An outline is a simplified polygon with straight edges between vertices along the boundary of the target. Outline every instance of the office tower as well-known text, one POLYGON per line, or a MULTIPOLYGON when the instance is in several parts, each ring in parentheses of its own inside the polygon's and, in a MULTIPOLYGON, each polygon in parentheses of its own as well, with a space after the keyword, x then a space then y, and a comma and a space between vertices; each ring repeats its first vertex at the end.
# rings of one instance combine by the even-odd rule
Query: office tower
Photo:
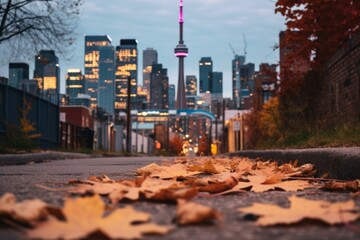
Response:
POLYGON ((9 63, 9 76, 8 85, 18 88, 21 88, 21 81, 25 80, 29 80, 29 65, 25 63, 9 63))
POLYGON ((137 39, 120 39, 120 46, 116 46, 116 61, 115 84, 115 92, 116 96, 115 101, 115 112, 125 111, 127 107, 128 81, 128 78, 131 77, 131 103, 136 103, 137 89, 137 70, 138 62, 137 39))
POLYGON ((180 5, 179 26, 180 29, 179 34, 179 41, 174 51, 175 52, 175 56, 179 58, 179 67, 178 84, 176 104, 176 109, 186 109, 186 98, 185 93, 184 72, 184 58, 187 57, 188 53, 188 49, 184 43, 183 38, 183 25, 184 21, 183 14, 183 0, 180 0, 180 5))
POLYGON ((164 109, 168 109, 169 107, 169 96, 168 98, 169 79, 167 75, 167 69, 163 68, 161 64, 153 64, 152 67, 152 71, 150 74, 150 97, 149 108, 159 110, 164 109))
POLYGON ((98 105, 99 97, 99 76, 100 68, 99 64, 100 58, 100 48, 102 47, 111 46, 111 41, 112 41, 110 37, 106 35, 95 35, 91 36, 85 36, 85 48, 84 65, 85 87, 85 93, 90 95, 90 103, 91 101, 90 107, 95 109, 98 105))
POLYGON ((59 62, 58 58, 53 50, 41 50, 38 55, 35 56, 35 61, 34 80, 37 80, 41 96, 48 99, 53 103, 57 104, 59 100, 60 80, 60 71, 59 62))
POLYGON ((196 96, 197 94, 197 80, 196 76, 192 75, 188 75, 190 76, 186 76, 186 95, 189 96, 196 96))
POLYGON ((113 114, 114 112, 115 88, 115 48, 112 46, 101 46, 99 49, 100 54, 99 59, 99 77, 98 100, 98 107, 100 107, 108 113, 113 114))
POLYGON ((175 97, 176 91, 175 86, 174 84, 170 84, 169 87, 169 95, 168 93, 169 99, 169 109, 175 109, 175 97))
POLYGON ((152 48, 147 48, 147 49, 143 51, 143 88, 145 91, 149 91, 150 89, 150 74, 152 70, 152 65, 158 63, 158 54, 156 50, 152 48))
POLYGON ((220 101, 222 101, 223 89, 223 73, 221 72, 212 72, 211 74, 210 91, 212 95, 212 99, 220 101))
POLYGON ((201 93, 205 93, 208 91, 210 91, 210 82, 211 74, 213 70, 213 63, 211 57, 202 57, 200 61, 199 62, 199 92, 201 93))
POLYGON ((85 94, 85 80, 80 69, 68 69, 68 71, 65 78, 66 78, 66 94, 71 98, 75 98, 79 95, 77 94, 85 94))

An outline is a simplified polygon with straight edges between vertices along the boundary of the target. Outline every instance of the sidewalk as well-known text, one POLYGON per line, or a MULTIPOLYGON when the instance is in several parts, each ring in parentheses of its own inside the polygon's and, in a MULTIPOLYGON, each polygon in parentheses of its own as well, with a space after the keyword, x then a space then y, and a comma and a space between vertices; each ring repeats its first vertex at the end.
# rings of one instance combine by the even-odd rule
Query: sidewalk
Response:
POLYGON ((310 163, 315 164, 319 176, 329 171, 331 179, 332 178, 348 180, 360 179, 360 147, 346 147, 342 148, 325 148, 303 149, 277 150, 249 150, 225 154, 230 157, 239 156, 253 158, 261 158, 267 160, 275 160, 281 163, 288 162, 294 160, 298 160, 300 164, 310 163))
MULTIPOLYGON (((349 147, 347 148, 326 148, 304 149, 276 150, 249 150, 238 152, 225 154, 222 156, 228 156, 232 157, 237 156, 248 157, 254 159, 258 158, 277 161, 280 163, 288 162, 294 160, 298 160, 300 164, 311 163, 315 164, 319 176, 329 171, 331 178, 349 180, 360 179, 360 147, 349 147)), ((89 154, 58 152, 49 151, 48 152, 21 154, 10 154, 0 155, 0 166, 7 165, 15 165, 31 163, 36 163, 53 160, 76 159, 100 157, 89 154)))
POLYGON ((93 155, 87 154, 76 153, 62 152, 49 151, 47 152, 34 153, 16 154, 0 154, 0 166, 9 165, 16 165, 32 163, 38 163, 46 161, 55 160, 71 159, 90 158, 94 157, 93 155))

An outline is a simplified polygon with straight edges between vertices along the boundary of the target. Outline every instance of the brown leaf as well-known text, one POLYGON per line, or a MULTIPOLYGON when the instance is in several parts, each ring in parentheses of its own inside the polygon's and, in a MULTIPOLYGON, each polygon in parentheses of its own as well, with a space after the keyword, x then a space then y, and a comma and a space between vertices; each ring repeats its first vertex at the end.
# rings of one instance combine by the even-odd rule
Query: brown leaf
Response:
POLYGON ((153 233, 164 234, 169 231, 169 227, 162 227, 157 225, 145 223, 149 220, 149 215, 145 213, 137 212, 130 207, 116 210, 104 218, 105 204, 97 194, 96 195, 92 197, 73 199, 66 199, 64 205, 63 211, 66 219, 66 221, 61 221, 57 219, 53 218, 41 224, 34 229, 29 231, 27 235, 31 238, 44 239, 74 239, 85 238, 91 234, 99 231, 111 238, 117 238, 128 239, 141 238, 142 235, 146 233, 153 233), (137 225, 133 225, 136 221, 137 225))
POLYGON ((39 199, 25 200, 21 202, 16 202, 16 199, 14 195, 10 193, 5 193, 0 199, 0 214, 1 218, 6 218, 20 223, 32 225, 37 221, 43 218, 47 217, 48 213, 47 209, 49 206, 44 202, 39 199))
POLYGON ((179 200, 178 203, 176 214, 177 223, 181 225, 197 224, 201 224, 208 223, 214 220, 221 220, 222 218, 221 214, 214 209, 197 203, 192 202, 188 202, 184 200, 179 200))
POLYGON ((347 190, 355 192, 360 190, 360 180, 355 180, 353 181, 348 181, 342 182, 334 181, 326 183, 325 185, 320 188, 323 189, 333 191, 338 191, 347 190))
POLYGON ((197 187, 199 191, 203 192, 216 193, 222 192, 233 188, 238 182, 236 175, 228 173, 222 173, 224 174, 219 174, 211 176, 211 177, 200 179, 194 182, 197 187))
POLYGON ((255 203, 251 207, 247 207, 238 209, 242 213, 254 214, 260 216, 256 223, 258 226, 268 226, 280 224, 293 224, 305 219, 319 220, 329 224, 337 224, 346 223, 354 221, 360 217, 359 213, 355 213, 356 207, 355 202, 351 200, 344 202, 332 203, 320 200, 309 200, 304 198, 300 198, 296 196, 292 196, 289 198, 290 204, 290 208, 285 208, 270 204, 255 203))

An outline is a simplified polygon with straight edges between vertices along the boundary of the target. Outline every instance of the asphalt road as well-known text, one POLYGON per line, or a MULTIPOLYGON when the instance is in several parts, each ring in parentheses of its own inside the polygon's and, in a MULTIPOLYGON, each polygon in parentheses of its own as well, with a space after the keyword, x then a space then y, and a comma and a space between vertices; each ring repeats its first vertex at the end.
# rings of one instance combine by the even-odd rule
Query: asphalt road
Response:
MULTIPOLYGON (((258 194, 250 192, 211 198, 195 198, 194 201, 213 207, 224 214, 224 220, 222 224, 199 226, 177 227, 169 234, 163 237, 155 236, 148 236, 144 239, 250 239, 279 239, 283 240, 328 239, 360 239, 360 233, 352 230, 347 226, 328 226, 319 222, 309 221, 290 226, 269 227, 263 228, 255 226, 254 221, 244 219, 235 209, 248 206, 255 202, 275 203, 284 206, 288 206, 287 198, 291 193, 275 191, 258 194)), ((139 158, 104 158, 61 160, 23 165, 0 166, 0 195, 9 192, 14 193, 19 200, 34 198, 40 198, 49 203, 62 205, 65 194, 60 192, 51 192, 38 188, 34 184, 41 184, 61 187, 70 179, 85 179, 90 176, 105 174, 112 178, 133 178, 136 169, 152 162, 160 162, 169 158, 147 157, 139 158)), ((138 209, 152 214, 153 221, 160 224, 174 224, 173 219, 175 215, 176 206, 164 203, 140 202, 128 203, 138 209)), ((349 193, 339 193, 316 191, 305 192, 298 192, 294 194, 313 199, 324 199, 332 201, 344 201, 350 198, 349 193)), ((0 227, 0 239, 26 239, 25 235, 8 228, 0 227)), ((360 219, 351 226, 360 231, 360 219)), ((356 202, 360 208, 360 199, 358 198, 356 202)))

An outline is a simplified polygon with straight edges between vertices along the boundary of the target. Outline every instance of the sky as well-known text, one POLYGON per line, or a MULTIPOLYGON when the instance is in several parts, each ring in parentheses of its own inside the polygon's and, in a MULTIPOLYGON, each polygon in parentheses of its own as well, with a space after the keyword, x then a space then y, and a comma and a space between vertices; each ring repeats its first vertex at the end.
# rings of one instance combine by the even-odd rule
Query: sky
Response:
MULTIPOLYGON (((198 63, 201 57, 211 57, 213 62, 213 71, 223 72, 223 87, 224 97, 232 97, 231 64, 234 54, 229 44, 231 44, 235 52, 240 55, 244 55, 244 47, 246 41, 246 61, 254 63, 257 70, 260 63, 278 63, 279 59, 278 51, 273 51, 273 46, 278 43, 279 32, 285 29, 285 19, 280 15, 274 13, 275 0, 184 0, 184 40, 189 50, 189 55, 185 60, 185 75, 194 75, 199 76, 199 68, 198 63)), ((169 83, 177 85, 178 77, 178 60, 174 55, 174 49, 178 42, 179 36, 179 0, 86 0, 81 10, 80 20, 76 35, 77 39, 72 57, 69 61, 60 56, 61 80, 61 93, 65 93, 65 75, 68 68, 80 68, 84 73, 84 35, 110 35, 113 45, 118 47, 120 39, 133 38, 137 39, 139 55, 138 64, 138 84, 142 85, 142 51, 149 47, 156 49, 158 53, 158 62, 168 69, 169 83)), ((8 62, 3 59, 0 63, 0 76, 8 76, 8 62)), ((34 63, 26 60, 30 67, 30 77, 32 77, 34 63)))

